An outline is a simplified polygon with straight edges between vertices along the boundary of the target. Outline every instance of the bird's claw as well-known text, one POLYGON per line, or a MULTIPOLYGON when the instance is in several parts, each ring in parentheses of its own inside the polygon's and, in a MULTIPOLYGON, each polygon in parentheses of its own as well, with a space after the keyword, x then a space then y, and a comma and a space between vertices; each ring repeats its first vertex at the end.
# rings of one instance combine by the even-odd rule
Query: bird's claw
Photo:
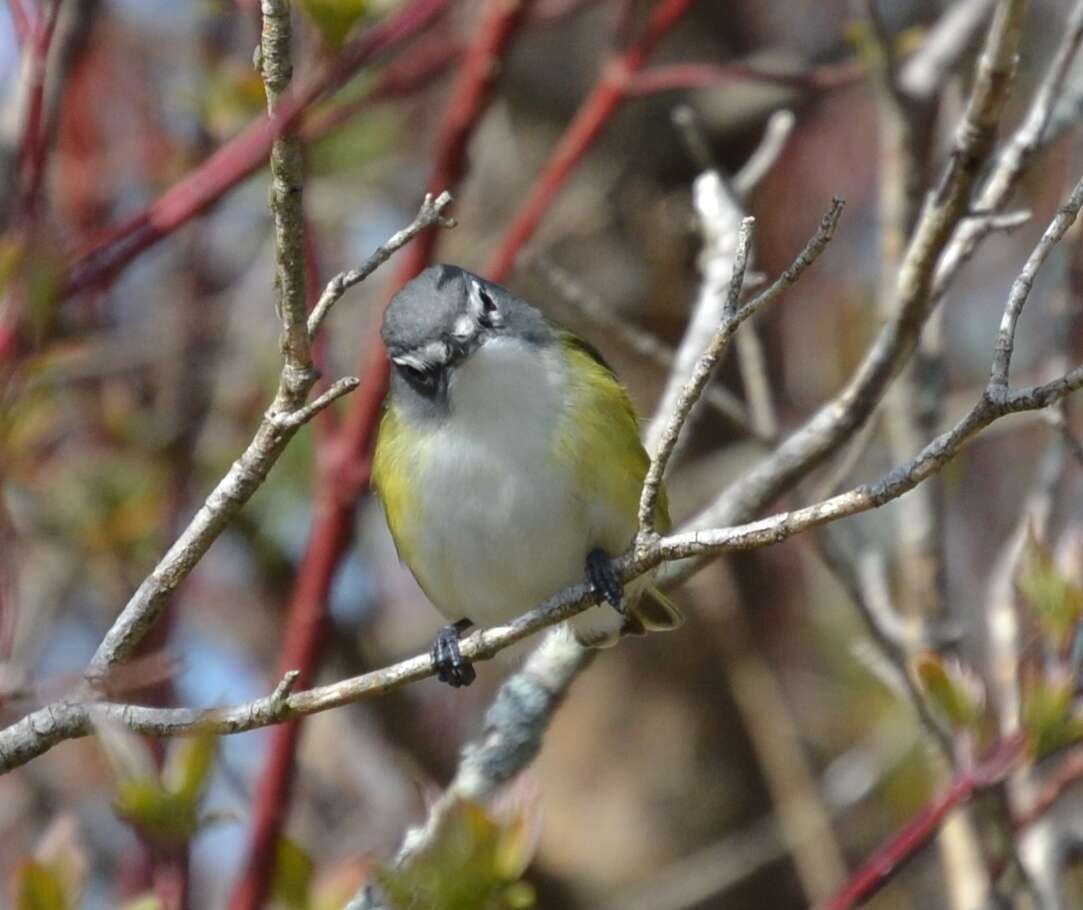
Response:
POLYGON ((603 549, 595 548, 588 556, 586 560, 586 572, 590 586, 594 594, 602 596, 618 613, 624 615, 623 588, 615 573, 611 559, 603 549))
POLYGON ((460 624, 449 624, 441 629, 434 641, 430 652, 433 668, 439 680, 456 688, 469 686, 476 679, 476 672, 470 662, 463 658, 459 645, 459 636, 461 629, 460 624))

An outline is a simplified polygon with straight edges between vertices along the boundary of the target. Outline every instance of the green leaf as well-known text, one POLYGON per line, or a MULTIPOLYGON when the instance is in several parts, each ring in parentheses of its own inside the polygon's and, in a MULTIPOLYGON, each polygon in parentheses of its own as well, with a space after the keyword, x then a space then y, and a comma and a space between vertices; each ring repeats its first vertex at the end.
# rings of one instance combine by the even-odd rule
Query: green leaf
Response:
POLYGON ((146 835, 158 843, 165 845, 177 845, 188 841, 199 828, 198 802, 182 799, 164 788, 157 779, 150 778, 134 778, 118 782, 114 798, 114 808, 118 815, 135 825, 146 835))
POLYGON ((366 14, 368 7, 368 0, 300 0, 300 6, 320 32, 326 42, 332 47, 339 48, 354 26, 366 14))
POLYGON ((115 781, 113 807, 117 815, 134 825, 145 835, 159 844, 169 846, 185 843, 203 826, 201 805, 207 781, 214 765, 215 737, 203 734, 173 744, 167 758, 165 770, 160 773, 151 760, 141 739, 123 728, 105 723, 97 726, 97 733, 114 771, 115 781))
POLYGON ((976 676, 956 661, 946 661, 934 653, 924 653, 915 660, 915 673, 928 700, 954 730, 976 730, 980 724, 984 708, 984 688, 976 676))
POLYGON ((1051 643, 1057 653, 1063 653, 1068 647, 1083 615, 1083 589, 1059 571, 1050 552, 1038 541, 1033 529, 1028 529, 1021 565, 1016 580, 1018 589, 1035 615, 1040 628, 1051 639, 1051 643))
POLYGON ((180 799, 198 804, 203 794, 206 783, 214 766, 216 747, 216 737, 209 733, 204 732, 173 746, 162 775, 164 786, 180 799))
POLYGON ((307 910, 309 903, 309 896, 313 875, 313 862, 310 856, 299 844, 287 837, 281 837, 278 844, 271 888, 272 895, 290 910, 307 910))
POLYGON ((1036 760, 1083 739, 1083 719, 1074 714, 1074 689, 1071 679, 1053 681, 1046 678, 1038 678, 1024 686, 1021 723, 1027 734, 1031 753, 1036 760))
POLYGON ((15 910, 67 910, 75 905, 68 902, 60 877, 51 866, 36 860, 28 860, 21 865, 16 874, 15 889, 15 910))
POLYGON ((395 910, 518 910, 534 905, 534 890, 520 879, 530 860, 531 839, 527 835, 524 819, 520 817, 506 823, 495 820, 479 805, 461 800, 449 809, 433 841, 423 853, 415 856, 400 869, 378 868, 374 875, 395 910))

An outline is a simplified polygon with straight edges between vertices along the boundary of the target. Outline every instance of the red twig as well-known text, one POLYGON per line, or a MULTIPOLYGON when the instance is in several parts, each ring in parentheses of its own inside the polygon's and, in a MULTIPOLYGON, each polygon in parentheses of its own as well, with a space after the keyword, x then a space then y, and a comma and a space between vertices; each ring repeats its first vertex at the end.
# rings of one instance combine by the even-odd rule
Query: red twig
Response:
POLYGON ((32 33, 34 29, 34 24, 27 10, 24 6, 22 0, 8 0, 8 4, 16 34, 16 38, 21 46, 32 33))
POLYGON ((956 776, 947 791, 931 803, 853 874, 844 886, 835 896, 822 906, 820 910, 849 910, 862 904, 887 884, 902 865, 914 858, 938 831, 950 812, 968 800, 978 791, 1002 782, 1024 754, 1024 741, 1020 734, 1002 742, 980 763, 956 776))
POLYGON ((43 15, 39 17, 32 32, 25 52, 30 55, 26 74, 26 98, 24 104, 25 116, 18 154, 19 194, 16 221, 22 226, 30 225, 34 217, 45 168, 46 149, 44 115, 44 100, 48 57, 62 0, 52 0, 43 15))
MULTIPOLYGON (((279 672, 299 670, 299 686, 308 685, 319 661, 325 622, 325 606, 338 562, 351 539, 354 501, 369 481, 369 452, 373 443, 387 380, 387 358, 377 340, 372 343, 363 364, 361 388, 351 398, 350 411, 339 433, 322 448, 317 479, 317 509, 312 532, 289 605, 279 672)), ((467 144, 492 95, 500 62, 532 2, 490 0, 474 41, 467 54, 442 126, 430 188, 437 192, 457 185, 465 172, 467 144)), ((268 763, 261 774, 253 798, 252 830, 248 860, 230 901, 230 910, 258 910, 266 898, 277 843, 288 806, 295 769, 295 757, 301 722, 293 721, 273 729, 268 763)), ((397 276, 400 285, 430 262, 435 245, 435 230, 419 236, 407 251, 397 276)))
POLYGON ((306 108, 325 93, 335 88, 381 54, 419 32, 447 7, 449 0, 414 0, 408 6, 371 27, 346 46, 337 58, 318 72, 308 83, 281 96, 273 115, 263 115, 216 152, 202 165, 168 190, 146 210, 113 229, 72 263, 66 276, 64 292, 69 295, 96 285, 112 276, 142 252, 212 205, 240 181, 265 165, 274 140, 293 125, 306 108))
POLYGON ((487 272, 494 281, 503 281, 510 272, 519 253, 534 232, 573 169, 581 161, 628 92, 634 76, 642 69, 659 42, 688 10, 694 0, 659 0, 642 35, 634 45, 608 64, 589 96, 585 99, 543 171, 539 176, 504 237, 502 244, 491 260, 487 272))

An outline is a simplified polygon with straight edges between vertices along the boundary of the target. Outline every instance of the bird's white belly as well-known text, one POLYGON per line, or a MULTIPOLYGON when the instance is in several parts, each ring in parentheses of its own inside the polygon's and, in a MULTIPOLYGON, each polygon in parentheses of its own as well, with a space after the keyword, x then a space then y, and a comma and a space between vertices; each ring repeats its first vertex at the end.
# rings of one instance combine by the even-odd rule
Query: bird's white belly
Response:
POLYGON ((482 626, 495 625, 520 614, 564 587, 583 578, 585 558, 589 549, 583 511, 573 495, 571 479, 551 455, 519 449, 513 462, 503 453, 487 448, 482 440, 459 438, 447 432, 439 453, 430 456, 419 490, 428 517, 419 540, 425 587, 434 604, 450 621, 465 617, 482 626))

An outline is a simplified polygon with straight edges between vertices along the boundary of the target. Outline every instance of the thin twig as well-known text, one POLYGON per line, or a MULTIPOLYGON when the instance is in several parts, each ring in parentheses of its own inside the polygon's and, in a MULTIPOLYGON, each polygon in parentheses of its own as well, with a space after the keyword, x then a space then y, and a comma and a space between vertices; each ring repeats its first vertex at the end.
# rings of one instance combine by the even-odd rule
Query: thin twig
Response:
POLYGON ((835 197, 828 212, 823 216, 816 232, 795 260, 772 284, 739 310, 735 309, 742 288, 733 283, 742 281, 747 257, 751 219, 745 219, 738 237, 738 249, 734 261, 733 274, 724 311, 727 316, 697 364, 673 408, 672 414, 660 435, 658 447, 644 481, 639 510, 640 527, 649 536, 654 529, 653 513, 666 465, 689 414, 727 343, 740 324, 795 283, 820 255, 834 235, 844 204, 841 199, 835 197))
POLYGON ((1013 283, 998 332, 990 378, 990 386, 995 390, 1007 389, 1009 374, 1018 321, 1028 299, 1038 272, 1048 256, 1074 222, 1083 204, 1083 180, 1080 180, 1045 231, 1041 239, 1028 258, 1022 270, 1013 283))
MULTIPOLYGON (((1078 0, 1064 28, 1060 44, 1033 98, 1027 115, 998 156, 980 191, 971 204, 972 210, 988 214, 997 213, 1006 204, 1024 172, 1047 141, 1047 127, 1063 90, 1067 74, 1083 39, 1083 0, 1078 0)), ((944 294, 964 264, 970 259, 978 245, 992 229, 992 223, 986 219, 968 219, 960 225, 937 267, 932 292, 934 302, 944 294)))
POLYGON ((340 273, 328 283, 308 317, 307 332, 310 339, 314 338, 332 307, 350 288, 363 281, 395 252, 432 225, 450 229, 456 226, 454 218, 445 216, 444 211, 453 201, 450 192, 444 191, 434 198, 432 194, 426 194, 417 215, 412 223, 395 234, 373 252, 359 268, 340 273))
POLYGON ((759 144, 753 153, 745 162, 732 180, 734 192, 741 198, 747 197, 762 181, 778 161, 796 125, 796 116, 792 111, 784 109, 773 112, 768 120, 759 144))
POLYGON ((974 42, 980 29, 992 11, 995 0, 965 0, 949 6, 928 33, 920 49, 902 65, 897 75, 896 85, 905 96, 917 100, 934 98, 974 42))
POLYGON ((684 386, 658 442, 643 484, 639 509, 640 532, 648 537, 655 532, 655 515, 658 498, 665 471, 683 427, 737 327, 758 308, 751 305, 761 300, 764 294, 738 311, 738 304, 742 293, 754 227, 754 219, 746 216, 739 229, 726 301, 723 307, 724 320, 699 358, 691 375, 684 386))
MULTIPOLYGON (((280 393, 291 412, 300 407, 312 386, 316 373, 306 325, 307 312, 304 243, 304 216, 303 203, 304 165, 300 141, 294 134, 285 131, 274 139, 270 153, 271 190, 270 203, 274 225, 276 268, 277 312, 281 321, 281 348, 285 363, 282 371, 280 393)), ((284 0, 261 0, 262 26, 260 50, 260 70, 266 93, 268 117, 273 118, 292 79, 293 69, 291 54, 292 34, 290 4, 284 0)))
MULTIPOLYGON (((755 437, 773 440, 778 436, 779 422, 771 390, 765 353, 754 319, 737 338, 737 358, 755 437)), ((739 198, 746 198, 766 176, 778 161, 796 124, 796 116, 790 110, 780 110, 773 113, 769 119, 759 145, 734 177, 732 183, 734 191, 739 198)))
MULTIPOLYGON (((645 447, 652 456, 659 450, 662 436, 703 352, 727 316, 725 309, 740 229, 746 213, 719 170, 709 169, 698 175, 693 184, 692 197, 702 241, 702 247, 697 262, 701 278, 684 333, 675 353, 674 364, 656 404, 654 414, 644 433, 645 447)), ((678 109, 673 115, 692 156, 710 160, 706 141, 691 109, 678 109)))
POLYGON ((22 102, 23 125, 18 152, 19 197, 15 221, 25 228, 34 218, 45 171, 47 119, 45 102, 47 67, 62 0, 50 0, 38 17, 28 43, 26 65, 24 69, 25 96, 22 102))
POLYGON ((865 902, 889 881, 901 864, 915 855, 939 830, 952 811, 967 802, 977 791, 999 784, 1024 754, 1022 740, 1017 737, 1000 743, 982 762, 956 776, 949 788, 861 866, 842 890, 821 906, 819 910, 849 910, 865 902))

